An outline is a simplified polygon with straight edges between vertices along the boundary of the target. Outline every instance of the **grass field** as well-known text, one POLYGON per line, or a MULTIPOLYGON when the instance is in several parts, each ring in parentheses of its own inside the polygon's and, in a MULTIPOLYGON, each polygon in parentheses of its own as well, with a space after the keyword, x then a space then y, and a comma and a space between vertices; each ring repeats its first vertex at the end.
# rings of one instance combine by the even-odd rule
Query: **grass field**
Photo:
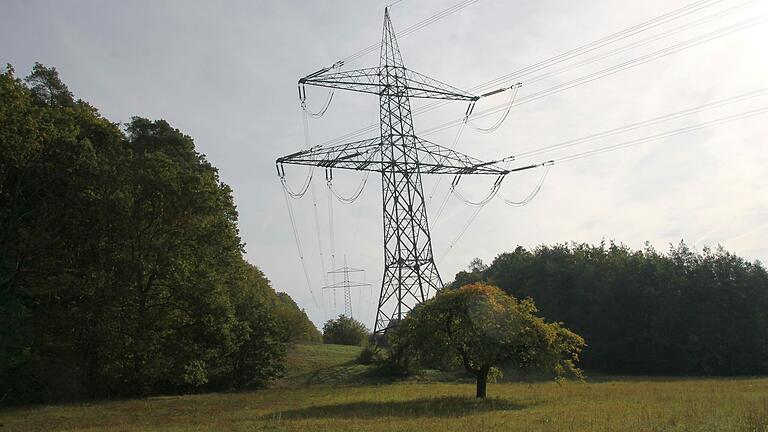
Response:
POLYGON ((195 395, 70 405, 37 407, 0 411, 0 431, 322 431, 575 431, 745 431, 768 432, 768 378, 740 379, 677 379, 602 377, 582 383, 502 383, 489 385, 489 400, 475 401, 472 383, 421 383, 417 381, 380 384, 364 379, 366 368, 351 362, 359 351, 355 348, 316 345, 295 347, 289 354, 293 372, 270 389, 245 393, 195 395))
POLYGON ((360 347, 340 345, 322 344, 314 344, 312 345, 297 345, 289 348, 287 361, 288 369, 285 378, 278 381, 274 386, 279 388, 286 387, 292 388, 297 387, 304 387, 312 385, 343 385, 364 381, 369 368, 354 362, 361 350, 360 347))

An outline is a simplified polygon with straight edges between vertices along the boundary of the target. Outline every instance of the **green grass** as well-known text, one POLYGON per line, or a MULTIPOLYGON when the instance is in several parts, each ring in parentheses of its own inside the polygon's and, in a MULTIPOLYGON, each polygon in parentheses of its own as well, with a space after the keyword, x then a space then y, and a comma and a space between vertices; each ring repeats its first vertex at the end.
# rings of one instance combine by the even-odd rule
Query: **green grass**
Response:
POLYGON ((376 431, 463 431, 739 431, 768 432, 768 378, 733 379, 695 378, 684 379, 627 377, 602 377, 585 383, 571 382, 560 385, 550 382, 489 384, 489 400, 478 401, 473 398, 474 386, 470 383, 434 383, 404 382, 377 384, 365 379, 365 367, 351 364, 360 348, 311 345, 293 347, 288 355, 293 372, 274 388, 252 392, 151 398, 122 401, 35 407, 0 411, 0 431, 376 431))
POLYGON ((357 364, 355 360, 363 348, 355 346, 324 344, 299 344, 289 347, 287 355, 287 372, 285 377, 276 383, 274 387, 305 387, 311 385, 342 385, 364 381, 369 367, 357 364))

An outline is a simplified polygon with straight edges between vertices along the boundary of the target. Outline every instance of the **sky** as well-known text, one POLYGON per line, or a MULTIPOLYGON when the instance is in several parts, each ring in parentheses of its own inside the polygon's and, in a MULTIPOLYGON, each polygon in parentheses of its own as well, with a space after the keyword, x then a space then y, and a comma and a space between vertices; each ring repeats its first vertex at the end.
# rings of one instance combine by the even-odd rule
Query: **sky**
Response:
MULTIPOLYGON (((456 142, 457 127, 423 137, 484 160, 492 160, 581 138, 739 95, 748 95, 731 103, 618 132, 524 160, 519 163, 544 161, 629 141, 637 145, 552 166, 536 198, 524 207, 508 207, 500 197, 519 201, 534 189, 545 171, 540 168, 506 176, 501 193, 477 214, 448 191, 452 178, 424 178, 425 193, 436 191, 428 206, 434 251, 443 280, 448 282, 476 256, 489 263, 501 252, 559 243, 614 241, 638 249, 648 242, 660 252, 683 240, 698 250, 719 245, 747 259, 768 262, 768 113, 651 140, 646 138, 768 107, 768 62, 766 52, 768 0, 711 0, 698 10, 531 74, 499 83, 496 87, 522 82, 517 101, 655 52, 670 54, 514 107, 496 132, 484 135, 467 126, 456 142), (674 53, 673 46, 716 31, 719 37, 674 53), (470 219, 465 235, 456 238, 470 219)), ((18 75, 26 75, 36 61, 55 67, 74 94, 96 106, 110 121, 127 122, 133 115, 164 120, 194 138, 197 148, 220 170, 221 180, 232 186, 248 261, 262 269, 278 291, 287 291, 318 325, 344 311, 343 294, 320 288, 334 279, 323 273, 347 263, 366 272, 351 276, 372 285, 352 290, 352 313, 371 328, 383 269, 381 179, 372 173, 356 203, 346 204, 330 199, 322 170, 317 170, 306 197, 291 202, 310 285, 305 280, 281 185, 275 170, 275 159, 305 148, 305 132, 296 87, 297 79, 380 41, 384 8, 390 1, 165 1, 3 0, 0 18, 0 61, 14 65, 18 75)), ((480 0, 398 40, 406 67, 466 90, 691 4, 694 0, 634 1, 596 0, 583 2, 480 0)), ((311 146, 378 122, 377 96, 339 91, 323 118, 307 120, 311 146)), ((390 7, 394 30, 404 29, 456 4, 460 0, 402 0, 390 7)), ((462 117, 466 103, 454 103, 414 117, 416 133, 462 117)), ((464 176, 457 189, 469 200, 479 200, 489 193, 493 178, 464 176)), ((363 180, 362 173, 334 171, 334 187, 348 196, 363 180)), ((308 174, 305 167, 288 167, 286 181, 297 190, 308 174)), ((309 88, 307 103, 312 111, 322 107, 328 91, 309 88)), ((476 111, 508 102, 509 92, 478 101, 476 111)), ((343 67, 348 69, 378 66, 377 51, 343 67)), ((479 129, 494 124, 503 112, 469 121, 479 129)), ((427 102, 413 100, 414 110, 427 102)))

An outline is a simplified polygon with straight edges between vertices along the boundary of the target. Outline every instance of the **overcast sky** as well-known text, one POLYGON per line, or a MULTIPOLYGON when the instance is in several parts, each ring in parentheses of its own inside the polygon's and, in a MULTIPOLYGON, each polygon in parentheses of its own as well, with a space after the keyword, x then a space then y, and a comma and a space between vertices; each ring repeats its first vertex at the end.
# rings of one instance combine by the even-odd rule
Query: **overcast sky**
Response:
MULTIPOLYGON (((311 196, 292 203, 316 302, 305 282, 273 160, 304 148, 302 113, 297 99, 296 80, 379 41, 385 2, 379 1, 66 1, 3 0, 0 18, 0 61, 13 64, 19 75, 26 75, 35 61, 56 67, 75 95, 93 104, 111 121, 127 122, 134 115, 166 120, 190 136, 234 190, 248 260, 263 269, 277 290, 288 292, 317 324, 344 310, 342 293, 322 292, 323 270, 331 270, 328 198, 322 171, 316 172, 314 184, 323 253, 322 265, 311 196)), ((452 250, 448 248, 474 211, 451 196, 439 220, 432 222, 433 247, 444 282, 476 256, 488 262, 501 252, 569 241, 596 243, 605 238, 640 249, 647 240, 660 251, 683 239, 697 249, 718 244, 750 260, 768 261, 768 115, 760 115, 554 166, 537 197, 526 207, 509 207, 497 198, 484 208, 452 250)), ((627 70, 513 108, 506 122, 494 134, 479 134, 466 127, 456 150, 487 160, 559 143, 768 87, 768 22, 755 25, 627 70)), ((470 88, 689 4, 694 0, 636 1, 482 0, 399 40, 404 62, 412 69, 461 88, 470 88)), ((520 98, 767 13, 767 1, 722 0, 675 20, 521 79, 520 98), (570 66, 613 50, 621 51, 581 66, 570 66), (545 78, 539 75, 568 68, 545 78)), ((359 200, 351 205, 333 202, 336 263, 365 269, 370 287, 353 291, 353 314, 372 327, 383 264, 380 178, 372 174, 359 200)), ((768 94, 763 93, 741 101, 582 144, 527 160, 533 162, 642 138, 768 106, 768 94)), ((313 145, 379 121, 377 99, 371 95, 337 92, 325 117, 308 122, 313 145)), ((395 31, 408 27, 460 1, 403 0, 391 8, 395 31)), ((541 169, 508 176, 501 193, 510 200, 524 198, 539 181, 541 169)), ((458 102, 413 118, 417 132, 461 117, 467 105, 458 102)), ((478 200, 488 193, 492 178, 463 178, 459 188, 468 199, 478 200)), ((336 186, 345 195, 358 185, 363 175, 335 172, 336 186)), ((428 211, 431 218, 447 194, 450 178, 441 181, 428 211)), ((457 132, 456 127, 424 138, 451 146, 457 132)), ((322 89, 309 89, 309 108, 319 109, 328 93, 322 89)), ((296 189, 306 176, 305 168, 287 168, 288 181, 296 189)), ((377 66, 377 52, 345 67, 377 66)), ((477 110, 506 102, 506 94, 478 102, 477 110)), ((487 127, 499 114, 475 121, 476 126, 487 127)), ((427 195, 436 181, 425 177, 427 195)))

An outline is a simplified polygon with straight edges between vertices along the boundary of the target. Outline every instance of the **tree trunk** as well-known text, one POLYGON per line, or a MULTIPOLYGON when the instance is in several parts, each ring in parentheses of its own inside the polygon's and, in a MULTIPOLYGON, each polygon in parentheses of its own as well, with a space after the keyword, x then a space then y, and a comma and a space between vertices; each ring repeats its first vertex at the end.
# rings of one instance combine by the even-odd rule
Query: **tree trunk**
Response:
POLYGON ((476 398, 486 398, 487 392, 486 390, 487 386, 487 379, 489 371, 489 367, 482 367, 476 375, 477 379, 476 398))

